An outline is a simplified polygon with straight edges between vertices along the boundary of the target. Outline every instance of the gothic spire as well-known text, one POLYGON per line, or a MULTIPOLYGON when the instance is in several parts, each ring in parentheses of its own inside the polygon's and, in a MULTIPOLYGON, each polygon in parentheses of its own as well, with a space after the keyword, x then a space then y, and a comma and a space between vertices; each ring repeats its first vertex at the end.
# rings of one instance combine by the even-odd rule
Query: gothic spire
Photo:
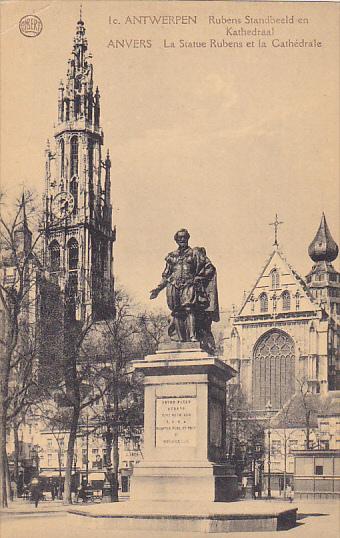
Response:
POLYGON ((314 262, 318 262, 322 261, 331 262, 337 258, 338 252, 338 246, 332 237, 326 221, 325 215, 326 214, 322 213, 321 223, 315 237, 309 246, 308 251, 310 257, 314 262))
POLYGON ((99 90, 94 97, 93 93, 93 73, 92 56, 88 51, 88 46, 85 25, 80 11, 80 17, 77 23, 75 35, 73 41, 73 47, 71 57, 68 62, 67 80, 65 86, 61 82, 59 86, 58 107, 58 122, 60 123, 72 121, 73 122, 83 118, 90 123, 96 123, 95 127, 99 129, 99 110, 100 106, 99 101, 99 90))

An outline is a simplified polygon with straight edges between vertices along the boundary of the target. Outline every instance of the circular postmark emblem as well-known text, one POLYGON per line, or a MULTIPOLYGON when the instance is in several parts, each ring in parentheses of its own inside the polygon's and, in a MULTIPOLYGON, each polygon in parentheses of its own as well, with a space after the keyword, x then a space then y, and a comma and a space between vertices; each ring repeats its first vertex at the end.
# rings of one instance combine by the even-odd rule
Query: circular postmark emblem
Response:
POLYGON ((19 29, 22 35, 26 37, 37 37, 42 32, 43 26, 41 19, 36 15, 26 15, 20 19, 19 24, 19 29))

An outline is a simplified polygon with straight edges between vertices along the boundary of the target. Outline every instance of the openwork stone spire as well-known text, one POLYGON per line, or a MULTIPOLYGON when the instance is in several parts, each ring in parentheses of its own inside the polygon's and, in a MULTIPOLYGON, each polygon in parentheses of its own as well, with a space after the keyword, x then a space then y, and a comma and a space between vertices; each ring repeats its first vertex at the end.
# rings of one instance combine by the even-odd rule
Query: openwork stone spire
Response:
POLYGON ((316 235, 312 242, 309 246, 308 251, 309 255, 314 262, 318 262, 322 261, 331 262, 337 258, 338 252, 338 246, 332 237, 326 221, 325 215, 323 212, 320 225, 316 235))
POLYGON ((92 56, 88 51, 88 45, 85 26, 81 17, 77 24, 75 36, 73 42, 73 48, 71 57, 68 62, 68 66, 66 86, 61 82, 59 88, 58 111, 58 123, 67 122, 74 122, 84 118, 91 125, 93 124, 95 128, 99 128, 100 114, 100 96, 98 88, 94 92, 92 56))

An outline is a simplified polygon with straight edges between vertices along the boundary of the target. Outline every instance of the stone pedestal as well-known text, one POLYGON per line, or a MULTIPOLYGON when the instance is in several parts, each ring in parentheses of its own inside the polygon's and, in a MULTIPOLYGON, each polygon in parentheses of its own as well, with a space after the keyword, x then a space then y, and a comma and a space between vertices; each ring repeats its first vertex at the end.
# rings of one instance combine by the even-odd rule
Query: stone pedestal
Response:
POLYGON ((131 482, 131 501, 225 501, 234 499, 237 494, 237 480, 231 468, 223 461, 225 442, 225 383, 235 374, 234 370, 219 359, 203 351, 198 343, 179 344, 163 344, 156 353, 134 363, 135 369, 143 372, 145 376, 144 460, 135 467, 131 482))

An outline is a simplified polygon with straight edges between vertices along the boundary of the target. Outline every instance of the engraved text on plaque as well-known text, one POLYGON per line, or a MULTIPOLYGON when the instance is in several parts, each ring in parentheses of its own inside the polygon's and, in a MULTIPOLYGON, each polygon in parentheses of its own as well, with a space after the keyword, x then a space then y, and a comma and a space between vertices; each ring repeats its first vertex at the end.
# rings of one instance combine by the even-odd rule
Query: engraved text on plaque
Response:
POLYGON ((175 397, 173 398, 156 398, 156 447, 196 447, 196 397, 175 397))

